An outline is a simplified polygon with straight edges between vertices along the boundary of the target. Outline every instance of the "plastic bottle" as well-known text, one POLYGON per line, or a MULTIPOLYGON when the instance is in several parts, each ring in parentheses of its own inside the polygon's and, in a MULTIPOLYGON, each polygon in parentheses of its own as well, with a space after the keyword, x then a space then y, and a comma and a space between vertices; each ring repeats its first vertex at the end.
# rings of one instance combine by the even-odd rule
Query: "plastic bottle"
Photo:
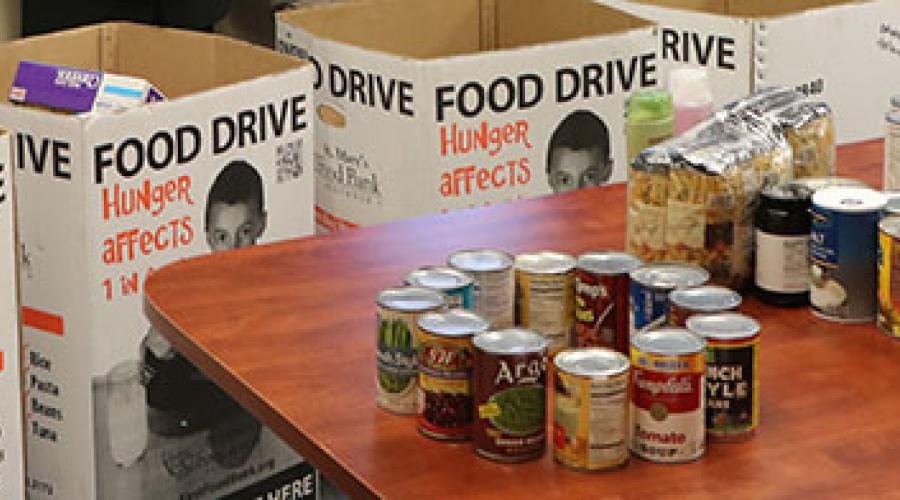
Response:
POLYGON ((713 98, 706 70, 699 68, 680 68, 672 71, 669 76, 669 89, 672 95, 674 110, 675 135, 680 135, 711 115, 713 111, 713 98))
POLYGON ((674 115, 671 95, 663 90, 639 90, 631 95, 626 106, 626 133, 628 161, 629 165, 640 152, 649 147, 673 137, 674 131, 674 115))

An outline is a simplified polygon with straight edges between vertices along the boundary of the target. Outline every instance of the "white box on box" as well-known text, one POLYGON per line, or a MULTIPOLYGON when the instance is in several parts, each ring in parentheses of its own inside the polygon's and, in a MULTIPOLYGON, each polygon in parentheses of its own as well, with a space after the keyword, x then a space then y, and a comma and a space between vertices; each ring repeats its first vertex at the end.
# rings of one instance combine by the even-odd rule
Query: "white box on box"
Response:
POLYGON ((304 8, 279 14, 277 47, 284 52, 311 59, 316 69, 316 129, 317 221, 319 229, 331 230, 372 224, 424 214, 537 196, 626 179, 624 104, 631 91, 658 85, 658 71, 651 23, 586 0, 389 0, 304 8))
POLYGON ((900 92, 900 3, 894 0, 662 0, 597 0, 601 3, 659 22, 657 49, 663 76, 675 67, 686 64, 708 69, 717 104, 721 105, 764 87, 778 85, 795 87, 812 98, 826 102, 833 108, 836 118, 838 143, 847 143, 883 137, 883 116, 889 105, 889 97, 900 92))
POLYGON ((0 45, 0 88, 8 88, 18 62, 25 59, 78 68, 105 70, 143 78, 159 87, 171 100, 104 115, 70 115, 0 104, 0 124, 14 128, 22 264, 20 273, 29 393, 27 403, 28 486, 30 498, 252 498, 300 481, 308 495, 315 496, 315 472, 295 454, 151 330, 142 312, 142 282, 152 270, 180 258, 310 234, 313 230, 312 136, 307 116, 313 73, 310 67, 289 57, 217 36, 114 23, 68 31, 0 45))

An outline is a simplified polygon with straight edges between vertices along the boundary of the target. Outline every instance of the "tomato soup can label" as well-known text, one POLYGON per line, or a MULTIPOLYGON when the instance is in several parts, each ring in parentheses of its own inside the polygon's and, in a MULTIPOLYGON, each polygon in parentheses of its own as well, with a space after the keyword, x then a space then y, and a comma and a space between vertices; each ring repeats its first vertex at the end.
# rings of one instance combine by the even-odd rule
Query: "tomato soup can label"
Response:
POLYGON ((569 346, 572 340, 575 320, 575 279, 574 275, 575 259, 570 256, 553 252, 519 255, 516 260, 517 306, 517 314, 520 326, 540 333, 548 339, 550 353, 553 354, 569 346))
POLYGON ((894 338, 900 338, 900 245, 898 241, 900 237, 900 217, 892 216, 880 222, 879 241, 878 276, 878 309, 877 322, 880 329, 888 335, 894 338))
POLYGON ((641 265, 641 260, 627 253, 615 252, 595 252, 579 256, 575 277, 575 335, 572 347, 608 347, 624 354, 628 354, 629 344, 629 292, 630 278, 628 273, 641 265))
POLYGON ((424 313, 441 309, 444 305, 444 299, 440 293, 415 287, 405 287, 386 290, 379 295, 377 310, 376 372, 377 404, 383 409, 402 415, 416 415, 418 379, 416 339, 415 333, 418 316, 424 313))
POLYGON ((683 329, 664 328, 632 336, 631 415, 631 451, 640 457, 654 462, 685 462, 699 459, 705 453, 704 404, 704 382, 705 360, 702 341, 683 329), (670 350, 673 341, 660 340, 665 337, 671 337, 689 347, 683 350, 668 353, 662 352, 648 352, 647 347, 656 342, 660 351, 670 350))
POLYGON ((473 431, 473 440, 476 453, 490 459, 503 462, 520 462, 540 457, 544 454, 546 446, 546 395, 547 341, 539 334, 525 330, 508 329, 477 335, 474 340, 475 346, 473 381, 475 420, 473 431))
POLYGON ((628 427, 629 423, 628 412, 628 358, 621 354, 610 350, 589 348, 562 352, 555 358, 554 404, 552 435, 553 450, 555 459, 566 466, 581 470, 605 470, 619 467, 625 464, 629 458, 628 427))

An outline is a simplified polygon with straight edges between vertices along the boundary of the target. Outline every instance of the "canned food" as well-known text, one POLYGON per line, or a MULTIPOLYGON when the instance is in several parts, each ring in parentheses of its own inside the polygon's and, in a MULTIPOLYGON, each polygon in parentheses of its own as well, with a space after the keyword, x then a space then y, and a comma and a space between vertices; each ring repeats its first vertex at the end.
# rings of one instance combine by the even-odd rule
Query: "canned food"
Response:
POLYGON ((740 294, 725 287, 709 285, 693 288, 676 290, 670 293, 670 325, 685 328, 688 318, 696 314, 708 314, 736 310, 743 300, 740 294))
POLYGON ((871 189, 857 188, 828 188, 817 192, 813 196, 810 252, 811 262, 811 282, 810 301, 814 313, 826 319, 844 322, 859 322, 870 321, 875 317, 877 306, 877 266, 876 259, 878 236, 877 224, 887 200, 884 195, 871 189))
POLYGON ((643 266, 635 270, 630 274, 631 280, 630 288, 631 302, 631 336, 642 330, 655 328, 669 323, 669 294, 676 289, 696 287, 705 284, 710 278, 709 272, 699 266, 689 264, 671 263, 655 263, 643 266))
POLYGON ((631 337, 631 416, 632 420, 631 439, 631 451, 640 457, 654 462, 685 462, 700 458, 705 453, 704 411, 705 342, 685 329, 667 327, 642 333, 631 337))
POLYGON ((562 351, 554 359, 555 371, 554 394, 553 448, 555 460, 567 466, 581 470, 605 470, 622 466, 628 461, 628 386, 629 360, 625 355, 605 348, 587 348, 562 351))
POLYGON ((460 251, 451 255, 448 260, 450 266, 471 276, 474 282, 474 311, 490 322, 491 328, 497 329, 512 327, 515 323, 515 288, 514 257, 507 253, 495 250, 482 249, 460 251))
POLYGON ((378 295, 376 304, 378 329, 377 342, 377 404, 384 409, 398 414, 411 415, 416 414, 417 400, 417 381, 418 377, 415 332, 418 317, 425 313, 441 310, 444 306, 444 297, 439 293, 428 289, 412 287, 403 287, 384 290, 378 295))
POLYGON ((473 400, 471 386, 472 363, 474 357, 472 339, 474 335, 485 332, 488 328, 488 321, 473 313, 457 309, 444 313, 431 313, 419 316, 417 324, 419 383, 419 398, 417 412, 417 422, 420 432, 429 437, 445 440, 465 440, 471 437, 473 417, 473 400))
POLYGON ((459 308, 472 309, 473 304, 474 286, 472 278, 466 274, 449 267, 439 266, 423 266, 406 275, 406 285, 427 288, 440 292, 445 295, 447 308, 459 308))
POLYGON ((629 321, 629 290, 630 280, 629 273, 641 266, 643 261, 630 254, 619 252, 593 252, 584 254, 578 257, 575 274, 575 313, 576 317, 574 347, 608 347, 622 353, 628 353, 629 321))
POLYGON ((900 217, 890 217, 881 221, 879 226, 878 291, 878 306, 877 323, 880 329, 893 338, 900 338, 900 217))
POLYGON ((555 252, 540 252, 520 255, 516 259, 517 305, 518 325, 536 331, 548 338, 550 354, 554 353, 569 346, 574 329, 574 270, 576 262, 573 256, 555 252))
POLYGON ((687 322, 688 330, 706 340, 706 378, 705 382, 706 404, 705 420, 707 436, 711 441, 722 442, 744 441, 755 435, 759 425, 760 402, 759 395, 759 350, 760 324, 746 315, 732 313, 692 316, 687 322))
POLYGON ((473 439, 476 453, 487 458, 503 462, 520 462, 543 456, 546 445, 546 424, 545 403, 546 399, 547 339, 535 332, 521 329, 507 329, 479 334, 474 337, 475 354, 473 372, 473 386, 475 410, 475 423, 473 431, 473 439))

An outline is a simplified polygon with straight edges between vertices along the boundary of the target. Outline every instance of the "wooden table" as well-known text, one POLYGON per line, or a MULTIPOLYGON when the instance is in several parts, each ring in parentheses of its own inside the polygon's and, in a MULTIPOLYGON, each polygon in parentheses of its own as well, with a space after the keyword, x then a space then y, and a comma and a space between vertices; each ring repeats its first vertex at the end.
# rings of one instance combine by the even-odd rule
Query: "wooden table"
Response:
MULTIPOLYGON (((593 498, 683 496, 687 497, 846 498, 900 495, 900 389, 900 343, 880 333, 873 325, 847 326, 816 319, 805 310, 778 310, 748 299, 743 310, 763 321, 761 433, 745 444, 711 445, 705 458, 691 464, 665 465, 634 459, 621 471, 595 474, 577 473, 556 465, 549 454, 539 461, 505 466, 476 457, 469 444, 444 444, 418 435, 412 418, 392 416, 375 407, 375 295, 383 288, 398 284, 406 271, 420 264, 441 263, 450 252, 464 247, 495 247, 517 252, 549 248, 578 253, 591 249, 623 248, 625 188, 616 186, 391 224, 334 235, 299 240, 189 260, 157 271, 146 284, 146 310, 152 321, 175 346, 337 484, 354 497, 421 498, 593 498)), ((879 185, 882 148, 878 141, 840 149, 841 172, 879 185)))

